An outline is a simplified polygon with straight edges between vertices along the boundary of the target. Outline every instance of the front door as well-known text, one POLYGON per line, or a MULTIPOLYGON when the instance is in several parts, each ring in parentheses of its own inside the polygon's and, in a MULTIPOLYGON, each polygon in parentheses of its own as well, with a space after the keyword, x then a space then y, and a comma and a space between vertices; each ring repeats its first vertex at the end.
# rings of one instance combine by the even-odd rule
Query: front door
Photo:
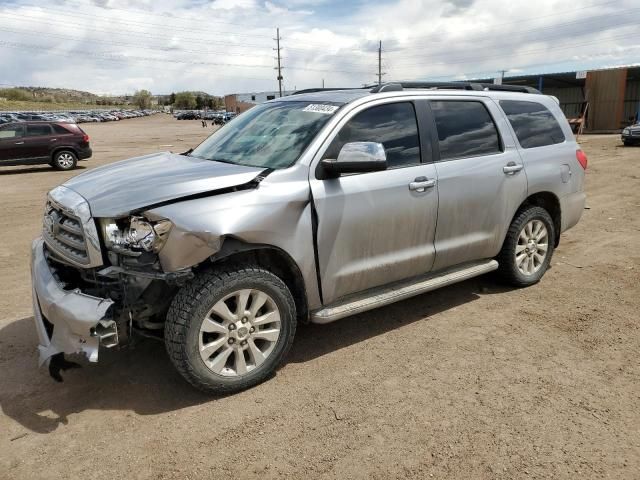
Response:
POLYGON ((429 135, 425 134, 417 121, 416 108, 420 115, 426 110, 426 106, 407 101, 360 108, 344 119, 323 158, 335 158, 343 145, 348 142, 365 141, 382 143, 385 148, 389 168, 385 171, 346 175, 336 179, 318 179, 312 170, 310 180, 317 219, 317 240, 319 271, 324 305, 350 294, 418 275, 430 271, 434 260, 434 240, 437 210, 437 191, 435 167, 431 161, 431 144, 429 135))
POLYGON ((438 224, 435 241, 436 255, 434 271, 469 261, 491 258, 498 254, 513 216, 527 194, 527 181, 522 162, 505 119, 492 99, 480 98, 474 99, 434 99, 430 103, 436 125, 439 159, 436 163, 439 195, 438 224))

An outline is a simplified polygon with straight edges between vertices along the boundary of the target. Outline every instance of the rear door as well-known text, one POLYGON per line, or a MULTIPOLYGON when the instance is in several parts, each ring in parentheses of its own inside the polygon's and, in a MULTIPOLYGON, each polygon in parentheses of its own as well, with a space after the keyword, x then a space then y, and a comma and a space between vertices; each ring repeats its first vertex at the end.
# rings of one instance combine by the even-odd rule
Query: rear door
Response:
POLYGON ((341 146, 348 142, 365 141, 382 143, 386 151, 389 168, 384 171, 345 175, 338 178, 320 179, 312 167, 310 180, 317 220, 317 249, 319 269, 324 304, 330 303, 346 295, 418 275, 430 271, 434 260, 434 239, 437 209, 437 193, 435 168, 432 162, 430 135, 424 132, 422 111, 427 109, 426 104, 409 101, 361 106, 343 119, 322 158, 336 158, 341 146), (416 112, 421 120, 419 129, 416 112))
POLYGON ((494 102, 486 97, 441 97, 430 101, 435 127, 438 160, 436 164, 439 196, 438 222, 435 240, 436 256, 434 270, 470 261, 494 257, 499 253, 508 227, 517 208, 526 197, 527 181, 523 165, 504 117, 494 102))
POLYGON ((24 149, 23 158, 41 159, 49 156, 50 147, 53 140, 51 126, 46 123, 30 123, 26 125, 26 135, 24 139, 23 149, 24 149))
POLYGON ((0 162, 11 160, 20 159, 22 154, 22 146, 24 142, 24 125, 20 124, 11 124, 0 126, 0 162))

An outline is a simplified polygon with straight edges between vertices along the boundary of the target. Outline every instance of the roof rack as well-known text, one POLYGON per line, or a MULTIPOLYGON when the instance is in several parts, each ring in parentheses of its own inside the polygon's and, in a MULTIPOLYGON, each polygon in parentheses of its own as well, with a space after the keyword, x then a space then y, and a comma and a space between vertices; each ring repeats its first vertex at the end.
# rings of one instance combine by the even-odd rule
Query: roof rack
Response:
POLYGON ((500 85, 489 83, 481 83, 461 81, 454 81, 452 82, 400 82, 386 83, 374 86, 370 88, 370 93, 375 93, 397 91, 402 91, 406 89, 432 89, 436 90, 445 89, 483 91, 505 91, 536 94, 541 94, 538 90, 534 88, 526 86, 508 85, 500 85))

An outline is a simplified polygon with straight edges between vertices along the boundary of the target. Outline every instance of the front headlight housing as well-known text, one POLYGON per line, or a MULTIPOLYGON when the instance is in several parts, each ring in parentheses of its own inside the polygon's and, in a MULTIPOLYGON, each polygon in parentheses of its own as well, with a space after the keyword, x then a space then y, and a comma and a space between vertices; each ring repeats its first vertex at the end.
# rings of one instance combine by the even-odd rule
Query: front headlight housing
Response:
POLYGON ((625 135, 629 135, 630 133, 630 129, 628 128, 624 128, 623 130, 623 134, 625 135))
POLYGON ((159 252, 164 245, 171 229, 173 225, 169 220, 163 220, 152 222, 140 216, 132 216, 126 218, 116 219, 106 218, 100 219, 102 234, 107 249, 120 253, 129 254, 134 253, 150 252, 155 253, 159 252))

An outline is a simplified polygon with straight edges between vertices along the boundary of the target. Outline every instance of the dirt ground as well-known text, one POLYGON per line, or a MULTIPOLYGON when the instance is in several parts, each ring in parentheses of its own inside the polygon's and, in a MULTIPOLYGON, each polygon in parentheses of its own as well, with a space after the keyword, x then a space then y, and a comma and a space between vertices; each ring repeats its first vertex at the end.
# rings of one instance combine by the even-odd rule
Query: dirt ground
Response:
POLYGON ((92 138, 95 156, 72 173, 55 172, 47 167, 13 168, 0 172, 0 283, 0 479, 80 478, 87 479, 277 478, 444 479, 583 478, 639 479, 640 470, 640 148, 623 148, 617 136, 585 136, 580 140, 590 160, 587 178, 588 206, 580 224, 564 235, 543 282, 524 290, 507 289, 486 276, 325 326, 302 327, 285 365, 266 383, 237 395, 214 399, 194 391, 172 368, 161 344, 149 340, 130 350, 101 354, 101 363, 65 373, 65 382, 59 385, 37 366, 28 269, 30 243, 40 229, 45 192, 70 177, 101 164, 159 150, 185 151, 211 132, 196 121, 176 121, 165 115, 115 123, 83 125, 92 138))

